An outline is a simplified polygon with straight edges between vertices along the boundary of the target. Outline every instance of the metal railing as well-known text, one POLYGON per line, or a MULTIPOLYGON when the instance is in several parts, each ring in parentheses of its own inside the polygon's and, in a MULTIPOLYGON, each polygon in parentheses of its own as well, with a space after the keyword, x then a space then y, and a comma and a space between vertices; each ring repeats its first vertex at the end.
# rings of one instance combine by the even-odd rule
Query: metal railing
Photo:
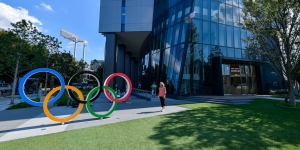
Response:
POLYGON ((132 94, 137 95, 135 96, 139 96, 146 99, 147 101, 151 101, 151 91, 144 90, 136 88, 133 88, 132 90, 132 94))

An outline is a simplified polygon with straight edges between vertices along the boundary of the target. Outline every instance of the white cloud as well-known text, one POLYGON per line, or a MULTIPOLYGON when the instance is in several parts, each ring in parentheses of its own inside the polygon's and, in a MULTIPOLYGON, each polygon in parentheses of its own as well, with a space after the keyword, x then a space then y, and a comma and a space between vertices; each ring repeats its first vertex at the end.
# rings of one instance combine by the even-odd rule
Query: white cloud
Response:
POLYGON ((23 19, 31 21, 38 29, 39 30, 41 31, 41 27, 38 27, 42 25, 42 22, 37 19, 36 17, 32 16, 30 16, 28 10, 25 9, 21 7, 15 8, 12 7, 1 2, 0 3, 0 11, 1 9, 0 18, 0 28, 5 28, 3 29, 12 28, 11 24, 9 23, 15 23, 22 20, 23 19))
POLYGON ((43 2, 44 3, 40 4, 42 6, 46 9, 50 11, 52 11, 53 10, 51 6, 46 4, 43 2))

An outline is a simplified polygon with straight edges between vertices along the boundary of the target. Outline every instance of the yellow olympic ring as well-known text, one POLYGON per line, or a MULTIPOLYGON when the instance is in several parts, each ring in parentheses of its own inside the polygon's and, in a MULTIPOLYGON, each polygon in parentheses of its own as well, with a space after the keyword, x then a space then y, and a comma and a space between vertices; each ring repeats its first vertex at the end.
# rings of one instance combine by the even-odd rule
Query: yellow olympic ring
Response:
MULTIPOLYGON (((47 117, 52 120, 57 122, 61 122, 63 123, 73 119, 77 116, 78 116, 81 111, 82 111, 84 104, 85 103, 79 103, 78 109, 77 110, 74 114, 68 117, 64 118, 58 118, 52 115, 49 111, 48 106, 48 102, 52 94, 53 94, 57 91, 61 89, 61 86, 60 86, 58 87, 57 87, 50 91, 46 96, 44 100, 43 107, 44 112, 47 117)), ((79 99, 82 101, 84 101, 84 97, 81 91, 75 87, 73 86, 66 85, 65 87, 66 89, 70 89, 74 91, 79 95, 79 99)))

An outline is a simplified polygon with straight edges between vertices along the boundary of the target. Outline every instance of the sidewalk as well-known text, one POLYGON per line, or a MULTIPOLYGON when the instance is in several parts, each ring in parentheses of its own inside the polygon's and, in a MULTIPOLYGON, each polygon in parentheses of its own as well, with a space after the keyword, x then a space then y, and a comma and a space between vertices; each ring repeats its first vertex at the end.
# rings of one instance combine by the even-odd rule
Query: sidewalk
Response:
MULTIPOLYGON (((161 110, 160 103, 159 99, 154 99, 151 101, 149 101, 131 96, 131 104, 123 103, 125 102, 119 103, 116 109, 108 118, 100 119, 93 116, 84 107, 82 111, 76 118, 71 121, 64 124, 58 123, 53 121, 46 117, 41 107, 33 107, 21 109, 10 110, 6 110, 0 111, 0 142, 29 137, 54 133, 83 128, 107 124, 130 120, 137 119, 154 116, 166 114, 189 110, 190 109, 174 106, 175 104, 194 103, 189 101, 166 99, 166 110, 163 112, 159 111, 161 110)), ((99 114, 103 113, 109 110, 112 105, 102 94, 94 103, 92 107, 95 112, 99 114)), ((78 109, 69 107, 61 106, 60 107, 56 106, 49 109, 52 114, 57 117, 65 117, 75 112, 78 109)))

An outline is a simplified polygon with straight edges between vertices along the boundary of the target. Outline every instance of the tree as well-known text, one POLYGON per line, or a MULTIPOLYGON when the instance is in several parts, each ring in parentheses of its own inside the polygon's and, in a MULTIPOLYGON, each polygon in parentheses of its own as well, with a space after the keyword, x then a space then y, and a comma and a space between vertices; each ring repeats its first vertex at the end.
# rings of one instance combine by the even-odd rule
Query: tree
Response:
POLYGON ((46 48, 52 48, 59 47, 59 43, 55 38, 45 35, 38 31, 36 27, 34 26, 32 22, 24 20, 14 23, 10 24, 14 27, 8 30, 1 34, 0 51, 0 59, 2 66, 0 69, 4 67, 9 69, 3 71, 7 73, 12 73, 13 82, 13 86, 11 98, 11 104, 14 104, 14 100, 15 92, 17 84, 18 77, 20 72, 27 71, 41 65, 43 60, 45 60, 45 53, 49 50, 46 48))
POLYGON ((286 0, 282 1, 274 0, 242 0, 245 6, 243 10, 244 14, 244 22, 243 26, 253 34, 245 40, 249 42, 246 53, 250 58, 257 59, 261 59, 266 61, 270 63, 272 67, 271 68, 278 75, 287 80, 289 94, 290 104, 295 106, 294 86, 294 82, 297 77, 296 75, 298 64, 300 57, 299 39, 300 29, 299 22, 300 24, 300 5, 299 0, 286 0))

